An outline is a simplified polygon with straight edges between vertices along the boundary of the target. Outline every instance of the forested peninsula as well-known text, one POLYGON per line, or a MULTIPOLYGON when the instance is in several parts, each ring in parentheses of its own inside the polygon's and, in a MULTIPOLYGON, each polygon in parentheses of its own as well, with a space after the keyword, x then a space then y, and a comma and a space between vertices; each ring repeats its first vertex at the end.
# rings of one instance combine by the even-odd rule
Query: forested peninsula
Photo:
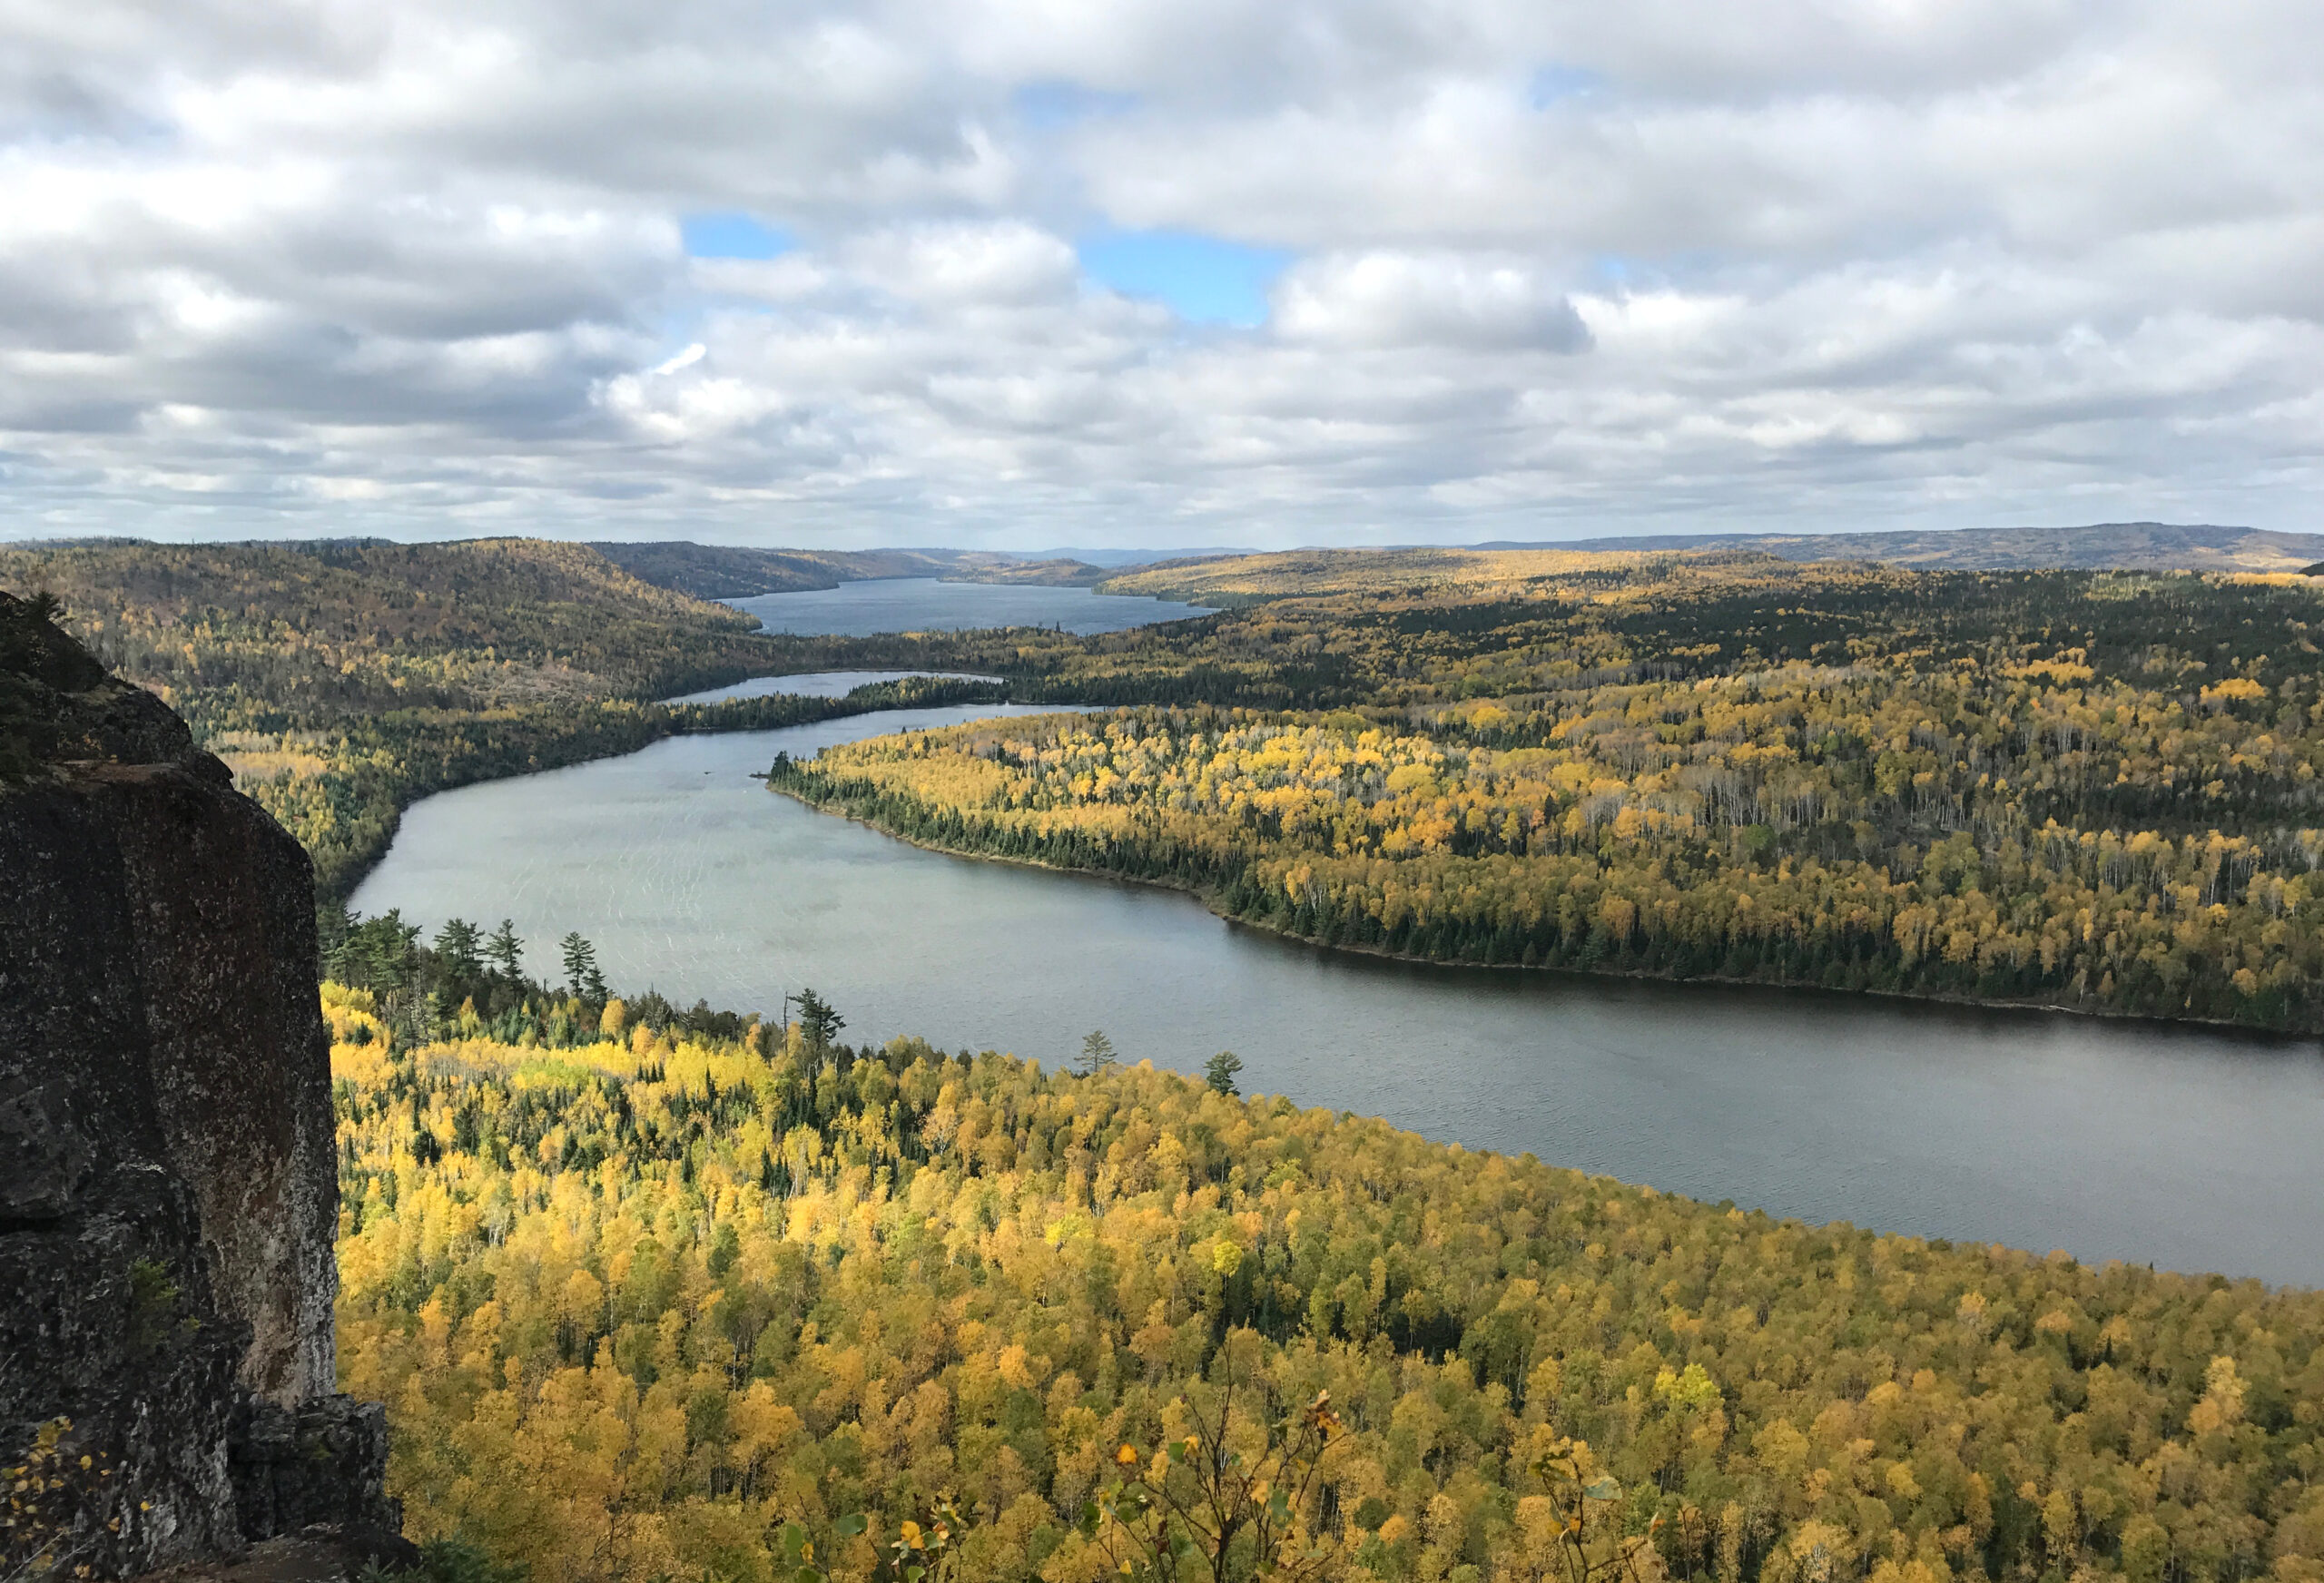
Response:
MULTIPOLYGON (((851 744, 772 766, 773 787, 927 845, 1128 875, 1194 890, 1224 914, 1329 944, 1438 960, 1563 968, 2020 1002, 2307 1032, 2324 1025, 2323 694, 2315 664, 2319 585, 2303 576, 1912 572, 1734 556, 1670 558, 1418 552, 1403 556, 1317 554, 1140 574, 1129 585, 1247 606, 1187 631, 1115 635, 1113 674, 1211 696, 1325 695, 1339 710, 1187 706, 996 722, 851 744)), ((1104 692, 1107 656, 1087 652, 1049 678, 1050 695, 1104 692)))

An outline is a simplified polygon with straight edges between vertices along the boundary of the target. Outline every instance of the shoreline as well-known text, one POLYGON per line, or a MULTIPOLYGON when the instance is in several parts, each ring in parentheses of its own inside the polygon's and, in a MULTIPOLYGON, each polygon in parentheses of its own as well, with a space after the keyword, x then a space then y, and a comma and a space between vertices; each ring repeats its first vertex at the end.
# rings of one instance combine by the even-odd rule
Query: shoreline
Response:
POLYGON ((1640 970, 1532 966, 1419 956, 1365 945, 1324 941, 1220 910, 1208 891, 1181 882, 1004 854, 972 851, 901 834, 870 819, 822 804, 757 774, 769 790, 816 812, 832 814, 913 848, 955 858, 1105 880, 1189 897, 1226 925, 1315 950, 1414 967, 1569 978, 1768 991, 1850 1000, 1866 999, 1902 1004, 1931 1005, 2032 1017, 2062 1016, 2165 1030, 2188 1029, 2275 1047, 2305 1046, 2324 1048, 2324 1035, 2261 1027, 2214 1018, 2189 1017, 2171 1018, 2043 1000, 1994 1000, 1954 994, 1926 994, 1888 989, 1844 989, 1807 982, 1709 976, 1679 977, 1640 970))
MULTIPOLYGON (((469 786, 620 758, 676 737, 771 731, 914 706, 850 707, 847 694, 788 693, 779 691, 713 702, 684 702, 683 696, 659 699, 609 699, 596 703, 629 704, 647 722, 645 740, 566 759, 552 754, 553 762, 532 762, 523 767, 474 775, 454 773, 437 782, 416 781, 394 789, 391 808, 374 850, 327 885, 318 877, 312 885, 318 907, 343 906, 385 859, 399 832, 404 812, 425 799, 469 786), (764 713, 774 699, 792 698, 824 706, 803 720, 768 723, 750 718, 754 709, 764 713)), ((831 674, 827 670, 763 673, 724 685, 831 674)), ((237 785, 236 793, 257 801, 252 792, 237 785)), ((936 674, 898 671, 897 675, 936 674)), ((202 752, 214 752, 197 741, 202 752)))

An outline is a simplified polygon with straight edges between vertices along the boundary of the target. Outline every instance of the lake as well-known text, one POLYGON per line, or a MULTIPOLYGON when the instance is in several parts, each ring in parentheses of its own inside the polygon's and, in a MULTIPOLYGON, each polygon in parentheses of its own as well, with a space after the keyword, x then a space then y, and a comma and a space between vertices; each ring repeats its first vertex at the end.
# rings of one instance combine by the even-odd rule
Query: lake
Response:
POLYGON ((774 1012, 783 996, 812 986, 843 1011, 851 1041, 917 1033, 943 1047, 1007 1049, 1052 1067, 1069 1062, 1088 1031, 1103 1028, 1127 1057, 1192 1073, 1221 1047, 1243 1056, 1245 1089, 1384 1117, 1428 1135, 1807 1219, 2310 1284, 2324 1283, 2324 1054, 2315 1047, 2142 1025, 1779 991, 1747 991, 1395 963, 1341 955, 1225 923, 1189 898, 1112 881, 931 854, 771 793, 753 779, 780 750, 799 757, 860 736, 1034 710, 987 707, 891 712, 765 733, 679 737, 622 758, 460 789, 417 803, 353 905, 426 923, 512 917, 541 968, 567 929, 588 934, 612 982, 738 1010, 774 1012))
POLYGON ((853 581, 832 589, 778 593, 725 602, 760 617, 765 631, 855 637, 906 631, 957 631, 1017 625, 1056 628, 1082 636, 1211 614, 1206 607, 1142 597, 1098 595, 1085 587, 955 583, 922 578, 853 581))
POLYGON ((827 672, 754 678, 733 684, 675 696, 659 702, 671 704, 710 703, 773 695, 778 693, 828 698, 842 697, 858 687, 874 683, 913 676, 938 676, 987 682, 998 679, 964 673, 910 670, 827 672))

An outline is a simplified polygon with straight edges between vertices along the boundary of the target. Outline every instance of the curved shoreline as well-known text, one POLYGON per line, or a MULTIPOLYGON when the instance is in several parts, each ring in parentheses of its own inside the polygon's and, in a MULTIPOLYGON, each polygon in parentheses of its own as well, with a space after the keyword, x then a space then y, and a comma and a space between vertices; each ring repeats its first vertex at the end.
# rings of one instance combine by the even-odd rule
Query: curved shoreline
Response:
POLYGON ((970 850, 903 834, 867 817, 825 806, 768 780, 766 788, 814 811, 833 815, 913 848, 960 859, 1094 879, 1187 896, 1227 925, 1313 949, 1409 966, 1597 979, 1773 991, 1851 1000, 1868 999, 2034 1016, 2062 1016, 2159 1029, 2191 1029, 2214 1037, 2227 1035, 2270 1047, 2309 1046, 2324 1047, 2324 1035, 2258 1027, 2221 1019, 2191 1017, 2171 1018, 2043 1000, 1993 1000, 1966 996, 1882 989, 1845 989, 1807 982, 1710 975, 1681 977, 1636 970, 1533 966, 1428 957, 1359 944, 1326 941, 1220 910, 1211 892, 1184 882, 1019 856, 970 850))

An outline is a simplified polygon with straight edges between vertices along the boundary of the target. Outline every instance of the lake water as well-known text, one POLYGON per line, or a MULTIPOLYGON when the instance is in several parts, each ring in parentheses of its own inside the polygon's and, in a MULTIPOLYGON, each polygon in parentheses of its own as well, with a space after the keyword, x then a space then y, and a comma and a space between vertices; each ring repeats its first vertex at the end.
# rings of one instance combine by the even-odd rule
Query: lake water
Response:
POLYGON ((862 637, 905 631, 958 631, 1015 625, 1053 627, 1079 635, 1115 631, 1209 614, 1205 607, 1148 598, 1099 595, 1087 588, 941 582, 934 579, 886 579, 845 583, 832 589, 773 594, 726 602, 758 616, 768 632, 862 637))
POLYGON ((1029 709, 891 712, 766 733, 676 738, 618 759, 466 788, 419 802, 353 905, 423 922, 513 918, 540 968, 567 929, 590 935, 612 982, 748 1012, 811 986, 842 1008, 852 1040, 916 1033, 947 1047, 1003 1048, 1054 1066, 1070 1061, 1086 1032, 1102 1027, 1128 1057, 1192 1073, 1221 1047, 1243 1056, 1245 1089, 1384 1117, 1428 1135, 1805 1218, 2310 1284, 2324 1283, 2324 1054, 2316 1047, 2066 1017, 1992 1013, 1909 1003, 1403 965, 1335 954, 1224 923, 1188 898, 1115 882, 928 853, 769 792, 754 779, 780 749, 799 757, 847 739, 1029 709))
POLYGON ((990 681, 998 679, 964 673, 924 671, 842 671, 755 678, 730 685, 675 696, 660 702, 673 704, 710 703, 783 693, 817 697, 842 697, 861 685, 912 676, 943 676, 969 680, 990 681))

